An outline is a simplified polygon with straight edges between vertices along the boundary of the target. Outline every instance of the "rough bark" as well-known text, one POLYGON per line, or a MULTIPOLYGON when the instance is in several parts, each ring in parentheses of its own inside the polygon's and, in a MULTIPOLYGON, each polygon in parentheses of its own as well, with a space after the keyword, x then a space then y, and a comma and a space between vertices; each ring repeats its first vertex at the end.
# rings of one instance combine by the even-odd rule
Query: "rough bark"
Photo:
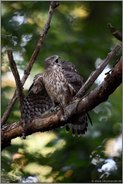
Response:
MULTIPOLYGON (((121 83, 122 81, 122 58, 121 58, 118 63, 114 66, 113 70, 109 73, 107 75, 101 85, 96 88, 92 91, 86 96, 82 98, 76 98, 65 108, 64 113, 65 111, 68 118, 72 116, 72 115, 76 113, 80 114, 84 114, 91 110, 98 105, 103 102, 107 100, 110 95, 114 92, 121 83)), ((62 121, 61 120, 62 115, 63 117, 62 110, 59 110, 58 112, 48 115, 48 117, 44 117, 35 119, 31 122, 28 125, 26 131, 26 135, 29 135, 35 132, 39 131, 43 132, 44 131, 52 130, 53 129, 61 126, 67 123, 62 121)), ((2 148, 4 148, 10 144, 11 139, 22 135, 23 129, 21 125, 21 122, 15 122, 3 128, 2 133, 2 148)))

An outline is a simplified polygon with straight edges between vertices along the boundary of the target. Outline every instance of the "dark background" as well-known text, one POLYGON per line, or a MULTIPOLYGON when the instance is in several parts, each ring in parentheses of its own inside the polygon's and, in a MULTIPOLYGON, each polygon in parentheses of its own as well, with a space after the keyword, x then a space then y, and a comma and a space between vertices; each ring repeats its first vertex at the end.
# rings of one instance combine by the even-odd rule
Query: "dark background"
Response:
MULTIPOLYGON (((84 183, 97 181, 101 182, 106 181, 116 181, 116 183, 121 181, 121 112, 122 108, 121 103, 121 86, 109 97, 108 101, 101 104, 90 112, 90 115, 94 126, 89 125, 87 133, 81 137, 72 137, 72 133, 66 134, 65 129, 58 129, 48 132, 38 133, 28 136, 26 140, 22 140, 21 138, 17 138, 12 141, 12 146, 5 149, 2 153, 2 182, 18 182, 29 176, 33 176, 37 178, 39 182, 59 182, 84 183), (115 161, 117 168, 110 172, 98 172, 108 157, 115 161)), ((92 1, 85 1, 76 2, 72 1, 70 2, 60 2, 60 6, 56 10, 52 19, 51 26, 49 30, 44 44, 31 72, 30 77, 26 83, 25 88, 25 94, 32 82, 34 75, 44 70, 43 60, 47 57, 54 54, 60 55, 64 59, 70 61, 75 64, 80 74, 83 75, 86 80, 89 75, 95 68, 95 61, 99 58, 104 59, 112 47, 120 42, 112 36, 106 24, 110 23, 115 27, 121 31, 122 4, 121 1, 92 1)), ((14 55, 20 74, 22 74, 32 54, 38 40, 39 34, 43 27, 47 17, 49 2, 21 1, 15 1, 7 2, 2 2, 2 25, 1 29, 2 37, 2 107, 2 113, 4 112, 8 103, 12 96, 15 86, 8 63, 6 49, 11 48, 13 49, 14 55)), ((19 121, 20 114, 17 102, 8 120, 8 123, 16 121, 19 121)), ((115 61, 112 61, 109 66, 112 67, 115 61)), ((95 83, 93 87, 99 84, 95 83)))

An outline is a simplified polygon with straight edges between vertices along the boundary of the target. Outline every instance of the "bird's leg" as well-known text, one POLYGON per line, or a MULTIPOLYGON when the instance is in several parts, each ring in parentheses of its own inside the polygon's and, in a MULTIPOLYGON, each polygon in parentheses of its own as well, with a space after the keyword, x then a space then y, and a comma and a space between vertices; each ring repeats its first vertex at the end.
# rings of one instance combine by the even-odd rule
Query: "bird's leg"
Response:
POLYGON ((22 124, 21 124, 23 129, 22 134, 22 139, 26 139, 26 125, 25 120, 22 120, 22 124))
MULTIPOLYGON (((70 118, 71 114, 75 114, 76 113, 77 103, 74 102, 69 105, 67 104, 62 106, 62 112, 61 121, 66 121, 70 118), (69 107, 66 107, 67 106, 69 107), (64 109, 65 109, 65 110, 64 111, 64 109)), ((76 101, 78 102, 78 98, 76 101)))
POLYGON ((67 105, 64 104, 60 105, 60 109, 62 113, 61 117, 61 121, 65 121, 63 122, 67 121, 68 117, 68 113, 65 108, 66 106, 67 105), (65 110, 64 111, 64 109, 65 109, 65 110))

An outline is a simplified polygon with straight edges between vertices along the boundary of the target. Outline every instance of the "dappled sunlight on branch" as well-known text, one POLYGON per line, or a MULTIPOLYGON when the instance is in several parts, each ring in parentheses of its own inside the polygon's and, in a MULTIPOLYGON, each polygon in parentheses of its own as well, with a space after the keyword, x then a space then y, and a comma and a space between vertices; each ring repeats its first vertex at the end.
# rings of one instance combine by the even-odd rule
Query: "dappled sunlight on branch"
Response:
MULTIPOLYGON (((107 72, 109 72, 111 69, 109 65, 108 64, 105 68, 96 80, 95 82, 98 86, 99 85, 103 82, 107 72)), ((102 59, 98 58, 97 58, 95 62, 95 67, 98 68, 99 66, 103 61, 102 59)))

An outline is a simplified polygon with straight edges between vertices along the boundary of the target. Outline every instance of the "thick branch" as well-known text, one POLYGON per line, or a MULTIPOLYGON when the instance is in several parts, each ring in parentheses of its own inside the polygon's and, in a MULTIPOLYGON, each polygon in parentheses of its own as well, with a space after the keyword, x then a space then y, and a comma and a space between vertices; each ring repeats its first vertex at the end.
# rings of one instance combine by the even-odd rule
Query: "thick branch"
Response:
POLYGON ((77 108, 77 112, 80 113, 82 112, 80 111, 83 111, 84 114, 84 110, 82 110, 84 108, 89 110, 87 111, 89 111, 94 108, 101 103, 107 100, 110 95, 111 94, 115 91, 118 86, 122 83, 122 59, 120 59, 120 60, 115 66, 112 72, 108 74, 105 78, 103 83, 95 89, 94 90, 90 92, 90 94, 81 100, 80 100, 77 108))
MULTIPOLYGON (((121 83, 122 81, 122 63, 121 58, 120 60, 115 66, 111 73, 107 75, 103 83, 95 89, 88 95, 82 99, 77 99, 70 103, 65 109, 65 111, 70 112, 71 112, 70 116, 74 115, 72 113, 84 114, 91 110, 98 105, 104 101, 108 98, 110 94, 112 94, 121 83), (76 106, 76 110, 75 108, 76 106)), ((35 132, 40 131, 46 131, 51 130, 54 128, 59 127, 65 124, 65 122, 60 121, 62 114, 62 113, 63 112, 59 111, 53 114, 48 117, 44 118, 38 118, 33 120, 28 126, 26 134, 29 135, 35 132)), ((16 122, 6 127, 2 132, 2 146, 3 148, 6 147, 8 142, 10 142, 11 139, 22 135, 23 128, 22 130, 21 122, 16 122)))
MULTIPOLYGON (((23 86, 25 82, 29 75, 33 65, 37 58, 40 50, 41 50, 42 47, 47 33, 50 26, 51 21, 55 8, 60 4, 56 1, 52 1, 54 2, 51 2, 49 7, 48 16, 46 22, 42 31, 40 34, 40 37, 38 41, 34 51, 30 59, 26 69, 24 73, 24 75, 21 81, 21 82, 23 86)), ((15 90, 14 94, 11 100, 8 105, 6 110, 3 115, 1 121, 2 124, 4 124, 8 118, 9 115, 16 101, 17 97, 17 90, 15 90)))
POLYGON ((13 57, 12 50, 8 50, 7 52, 9 60, 10 67, 12 72, 15 79, 16 84, 17 88, 18 94, 20 105, 20 110, 22 113, 22 109, 24 97, 23 89, 19 74, 17 68, 16 64, 13 57))
POLYGON ((122 33, 114 27, 113 27, 109 22, 108 27, 113 36, 119 40, 122 41, 122 33))
POLYGON ((119 50, 120 48, 121 50, 121 45, 116 45, 112 50, 107 56, 103 63, 91 74, 88 79, 78 92, 76 96, 77 97, 82 97, 86 94, 87 90, 91 87, 94 82, 104 69, 107 65, 117 53, 119 50))

